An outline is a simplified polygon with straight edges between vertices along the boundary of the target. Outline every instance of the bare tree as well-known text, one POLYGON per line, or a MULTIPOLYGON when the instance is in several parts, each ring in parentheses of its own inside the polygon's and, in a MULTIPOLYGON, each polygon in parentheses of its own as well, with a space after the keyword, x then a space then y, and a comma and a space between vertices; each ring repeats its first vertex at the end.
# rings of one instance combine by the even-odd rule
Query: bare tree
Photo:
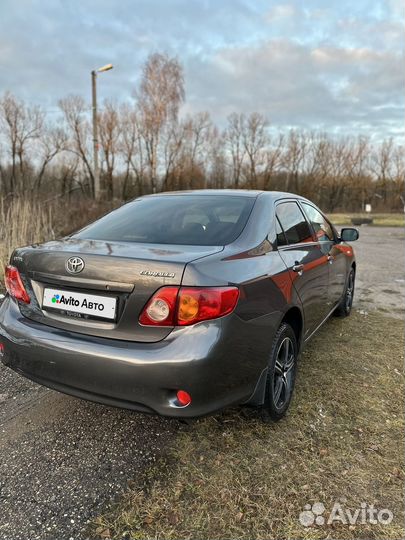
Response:
POLYGON ((104 109, 100 114, 98 119, 99 125, 99 136, 106 168, 104 175, 107 198, 111 200, 114 195, 113 183, 114 173, 119 146, 119 142, 121 131, 121 127, 117 107, 111 102, 106 101, 104 104, 104 109))
POLYGON ((182 67, 176 58, 171 58, 165 54, 155 53, 150 56, 144 66, 139 90, 135 94, 141 118, 142 134, 146 152, 151 190, 155 192, 158 186, 159 148, 163 129, 169 124, 177 122, 180 104, 184 101, 184 83, 182 67))
POLYGON ((393 153, 392 158, 393 179, 394 191, 393 196, 394 198, 393 205, 397 208, 403 207, 402 208, 405 212, 405 201, 404 197, 405 179, 405 150, 404 146, 396 146, 393 153))
POLYGON ((63 196, 67 194, 70 195, 75 188, 75 182, 77 181, 77 177, 76 173, 79 166, 80 158, 75 154, 70 153, 66 153, 63 160, 59 166, 58 170, 55 170, 55 177, 57 173, 60 180, 60 195, 63 196))
POLYGON ((265 151, 265 166, 263 174, 263 187, 266 191, 271 189, 271 183, 273 178, 279 170, 282 162, 282 156, 284 141, 284 134, 280 134, 273 139, 269 139, 269 143, 268 147, 265 151))
POLYGON ((137 112, 133 107, 125 103, 120 108, 119 115, 121 130, 120 134, 119 147, 120 154, 123 158, 125 167, 124 178, 122 188, 122 199, 127 200, 129 185, 132 180, 132 173, 135 177, 139 195, 143 193, 144 160, 143 155, 144 153, 143 142, 139 120, 137 112))
POLYGON ((24 102, 19 100, 9 92, 6 92, 0 102, 0 120, 2 131, 8 142, 11 161, 11 176, 9 186, 9 190, 16 189, 17 191, 25 188, 24 163, 27 147, 30 142, 40 137, 45 117, 44 112, 37 106, 30 107, 26 106, 24 102), (19 174, 17 179, 17 163, 19 167, 19 174))
POLYGON ((243 129, 242 134, 243 145, 247 156, 247 185, 252 189, 258 189, 258 170, 264 163, 264 152, 268 142, 268 137, 267 132, 268 122, 264 115, 254 112, 249 115, 246 121, 242 124, 243 129))
POLYGON ((78 156, 84 168, 86 175, 90 181, 90 190, 94 195, 94 177, 92 168, 90 162, 89 152, 90 130, 89 122, 85 115, 88 110, 88 108, 84 100, 81 96, 71 95, 59 101, 59 106, 64 116, 65 121, 69 130, 70 139, 67 145, 67 150, 78 156))
POLYGON ((395 151, 393 140, 394 139, 390 138, 384 141, 374 149, 371 153, 370 165, 373 173, 375 174, 379 188, 382 193, 381 195, 383 199, 384 203, 386 203, 388 194, 388 187, 393 178, 394 151, 395 151))
POLYGON ((44 175, 49 165, 56 156, 61 152, 66 149, 67 139, 66 131, 62 128, 53 126, 46 126, 39 142, 39 167, 33 187, 34 190, 39 191, 41 186, 44 175))
POLYGON ((175 169, 177 168, 183 145, 185 139, 184 132, 184 124, 169 124, 163 132, 162 134, 163 160, 162 166, 164 170, 163 174, 162 189, 164 191, 174 187, 173 182, 175 169), (172 185, 170 185, 170 181, 172 181, 172 185))
POLYGON ((246 152, 243 142, 243 133, 245 118, 243 114, 232 113, 228 118, 228 125, 225 134, 225 139, 227 147, 231 155, 232 163, 232 183, 235 188, 239 187, 241 181, 242 169, 246 152))
POLYGON ((8 183, 7 189, 10 193, 15 186, 16 178, 17 157, 18 137, 18 128, 20 112, 19 106, 15 98, 7 91, 0 102, 0 116, 2 132, 6 139, 9 146, 8 150, 11 160, 11 177, 8 183))
POLYGON ((209 187, 220 189, 227 187, 227 166, 226 145, 227 147, 226 137, 224 133, 221 134, 219 130, 214 126, 210 131, 208 142, 208 153, 210 164, 208 171, 208 179, 207 183, 209 187))
POLYGON ((370 148, 369 143, 369 139, 365 137, 359 136, 357 140, 353 140, 347 145, 345 175, 347 182, 351 185, 352 195, 352 199, 356 201, 357 205, 361 207, 361 210, 364 210, 365 202, 368 197, 369 175, 369 154, 370 148))
POLYGON ((320 140, 316 155, 317 173, 309 197, 316 191, 318 185, 321 197, 318 199, 319 204, 324 204, 327 209, 332 213, 337 208, 343 206, 343 196, 347 183, 347 178, 345 174, 347 163, 348 147, 349 145, 347 140, 343 139, 336 141, 324 138, 320 140))
POLYGON ((4 151, 4 146, 2 142, 0 137, 0 195, 4 194, 8 194, 10 190, 9 191, 8 177, 6 169, 7 169, 6 164, 6 160, 4 157, 5 152, 4 151))
MULTIPOLYGON (((212 128, 212 123, 208 112, 197 113, 194 117, 188 117, 183 123, 183 138, 184 140, 182 158, 183 166, 187 171, 188 178, 186 187, 190 189, 194 187, 196 183, 201 182, 201 174, 204 169, 204 163, 208 150, 208 146, 210 135, 212 128)), ((206 176, 204 173, 203 186, 206 186, 206 176)))
POLYGON ((283 167, 286 171, 285 191, 290 191, 299 192, 299 181, 301 168, 305 155, 307 145, 305 135, 295 130, 290 130, 287 140, 287 146, 286 146, 283 158, 283 167))

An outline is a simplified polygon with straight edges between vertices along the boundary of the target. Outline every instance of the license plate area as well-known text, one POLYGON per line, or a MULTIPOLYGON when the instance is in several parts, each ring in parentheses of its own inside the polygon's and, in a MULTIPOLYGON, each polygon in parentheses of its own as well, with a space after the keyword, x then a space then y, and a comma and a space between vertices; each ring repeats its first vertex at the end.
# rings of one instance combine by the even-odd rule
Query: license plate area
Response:
POLYGON ((92 319, 102 319, 111 321, 115 321, 117 309, 117 297, 98 295, 60 289, 45 287, 43 295, 42 309, 51 310, 55 313, 75 318, 92 319))

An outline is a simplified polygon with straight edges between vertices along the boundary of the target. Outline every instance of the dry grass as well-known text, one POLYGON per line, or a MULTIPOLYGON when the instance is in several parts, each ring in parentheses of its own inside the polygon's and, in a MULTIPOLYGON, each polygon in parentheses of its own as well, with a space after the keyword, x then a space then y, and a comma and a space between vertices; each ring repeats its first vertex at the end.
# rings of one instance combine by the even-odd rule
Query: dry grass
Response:
POLYGON ((16 247, 30 244, 54 237, 54 231, 52 225, 52 212, 50 207, 41 205, 39 202, 26 199, 14 199, 6 205, 5 201, 0 198, 0 229, 1 233, 0 238, 0 283, 3 276, 2 270, 8 262, 12 252, 16 247))
POLYGON ((311 342, 302 357, 295 398, 288 416, 278 424, 264 425, 258 420, 255 412, 229 411, 186 427, 174 441, 166 459, 149 471, 115 507, 96 520, 91 533, 95 538, 234 539, 302 538, 307 539, 398 539, 404 537, 403 516, 403 488, 404 472, 403 439, 404 428, 403 325, 401 321, 386 318, 379 314, 365 315, 355 312, 349 320, 332 319, 311 342), (395 519, 388 525, 357 524, 353 526, 341 524, 306 527, 299 524, 299 515, 305 504, 322 501, 329 510, 344 497, 343 508, 354 510, 363 502, 392 510, 395 519))
POLYGON ((337 225, 343 225, 352 226, 351 218, 360 217, 369 218, 373 218, 373 225, 378 226, 384 226, 401 227, 405 226, 405 218, 404 213, 398 213, 374 214, 356 213, 350 214, 338 213, 333 214, 329 214, 329 217, 332 222, 337 225))
POLYGON ((60 237, 66 235, 96 219, 116 205, 105 202, 97 203, 84 197, 80 197, 69 201, 58 199, 48 202, 19 198, 6 201, 0 198, 0 291, 3 287, 3 269, 8 262, 11 254, 15 248, 60 237))

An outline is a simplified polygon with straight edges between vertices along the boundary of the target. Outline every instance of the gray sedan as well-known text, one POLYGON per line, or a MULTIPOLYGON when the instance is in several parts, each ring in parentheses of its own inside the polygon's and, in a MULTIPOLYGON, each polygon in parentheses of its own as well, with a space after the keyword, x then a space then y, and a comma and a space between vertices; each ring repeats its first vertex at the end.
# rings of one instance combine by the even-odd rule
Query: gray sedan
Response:
POLYGON ((356 264, 352 247, 345 242, 358 239, 357 230, 348 228, 338 232, 319 209, 308 200, 290 193, 229 190, 202 190, 144 196, 125 205, 66 238, 14 250, 5 274, 7 296, 0 309, 0 355, 4 364, 32 380, 65 393, 105 404, 173 417, 194 417, 208 414, 233 404, 244 404, 259 407, 265 420, 280 420, 288 410, 294 386, 298 356, 303 346, 333 312, 346 317, 350 312, 353 298, 356 264))

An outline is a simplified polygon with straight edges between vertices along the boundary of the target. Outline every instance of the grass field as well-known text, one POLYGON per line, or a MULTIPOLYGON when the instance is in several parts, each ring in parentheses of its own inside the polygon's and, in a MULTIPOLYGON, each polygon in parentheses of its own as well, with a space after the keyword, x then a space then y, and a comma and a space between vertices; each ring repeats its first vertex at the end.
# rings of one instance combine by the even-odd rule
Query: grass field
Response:
POLYGON ((184 427, 163 460, 135 481, 127 495, 93 524, 91 534, 94 538, 235 539, 301 538, 308 539, 403 539, 403 491, 404 471, 403 438, 404 428, 403 323, 378 314, 368 315, 354 313, 350 319, 332 319, 307 347, 301 359, 295 398, 288 416, 277 424, 263 425, 254 411, 232 410, 184 427), (389 525, 364 523, 352 525, 339 523, 304 527, 298 520, 304 505, 322 501, 329 513, 335 501, 354 512, 362 503, 373 504, 379 509, 388 508, 395 516, 389 525))
POLYGON ((4 290, 3 275, 3 269, 8 262, 12 251, 16 248, 66 235, 92 221, 113 207, 109 202, 96 203, 92 200, 84 198, 69 203, 65 201, 64 211, 60 212, 59 201, 55 200, 48 204, 33 200, 20 198, 16 198, 6 204, 5 200, 0 198, 0 292, 4 290))
POLYGON ((45 210, 37 203, 27 200, 16 200, 10 205, 6 206, 4 202, 0 199, 0 230, 2 234, 0 242, 0 291, 2 287, 3 275, 3 270, 14 248, 53 237, 52 220, 50 209, 45 210))
POLYGON ((378 226, 386 226, 401 227, 405 226, 405 217, 404 213, 369 214, 363 213, 353 213, 349 214, 339 213, 333 213, 328 215, 328 216, 332 222, 337 225, 343 225, 352 226, 351 218, 359 217, 372 218, 373 220, 373 225, 378 226))

